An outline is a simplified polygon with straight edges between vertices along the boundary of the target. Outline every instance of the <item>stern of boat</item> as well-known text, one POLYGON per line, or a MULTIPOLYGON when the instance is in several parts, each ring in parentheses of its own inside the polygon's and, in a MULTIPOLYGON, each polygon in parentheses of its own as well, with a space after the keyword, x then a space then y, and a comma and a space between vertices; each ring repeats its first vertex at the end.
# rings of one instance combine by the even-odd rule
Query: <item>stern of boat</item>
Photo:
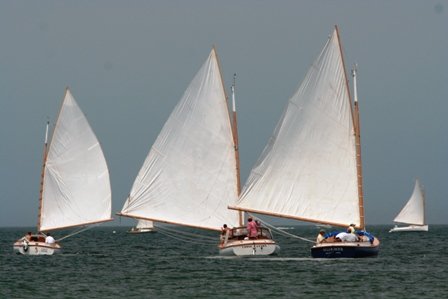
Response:
POLYGON ((13 249, 16 254, 29 255, 52 255, 61 251, 61 247, 58 243, 52 244, 48 244, 44 242, 31 241, 26 243, 21 239, 16 241, 13 245, 13 249))
POLYGON ((427 232, 429 229, 428 225, 409 225, 411 226, 401 227, 396 226, 389 231, 389 233, 396 232, 427 232))
POLYGON ((314 245, 311 249, 311 254, 313 258, 357 258, 376 257, 379 252, 380 241, 376 238, 374 238, 373 242, 331 242, 318 244, 314 245))
POLYGON ((258 239, 254 240, 242 240, 230 241, 225 244, 219 246, 220 255, 227 256, 265 256, 278 254, 280 247, 272 240, 261 240, 258 239))

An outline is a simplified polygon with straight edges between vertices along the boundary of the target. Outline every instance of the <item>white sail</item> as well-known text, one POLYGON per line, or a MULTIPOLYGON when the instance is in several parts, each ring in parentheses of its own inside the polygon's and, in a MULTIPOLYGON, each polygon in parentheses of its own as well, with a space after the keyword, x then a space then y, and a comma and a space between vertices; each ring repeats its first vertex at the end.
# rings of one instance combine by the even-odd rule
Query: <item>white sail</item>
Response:
POLYGON ((53 134, 49 148, 45 165, 44 173, 40 223, 39 231, 45 231, 111 220, 111 192, 108 168, 100 145, 87 120, 68 89, 67 89, 53 134))
POLYGON ((155 227, 154 226, 153 221, 147 220, 139 219, 137 224, 136 227, 138 229, 149 229, 147 228, 151 229, 155 227))
POLYGON ((354 123, 350 99, 338 35, 336 29, 311 67, 301 85, 291 98, 270 140, 251 172, 236 206, 232 208, 307 221, 344 225, 361 224, 359 206, 354 123))
POLYGON ((225 93, 215 50, 213 49, 208 58, 194 78, 166 122, 156 141, 153 145, 134 183, 122 210, 121 215, 208 229, 219 230, 224 223, 233 226, 238 224, 237 212, 226 209, 229 204, 234 204, 238 196, 237 191, 236 161, 229 113, 225 93))
POLYGON ((420 183, 418 178, 415 183, 414 189, 412 194, 410 198, 398 215, 394 218, 394 222, 409 224, 421 225, 425 225, 425 216, 424 218, 425 211, 424 194, 420 183))

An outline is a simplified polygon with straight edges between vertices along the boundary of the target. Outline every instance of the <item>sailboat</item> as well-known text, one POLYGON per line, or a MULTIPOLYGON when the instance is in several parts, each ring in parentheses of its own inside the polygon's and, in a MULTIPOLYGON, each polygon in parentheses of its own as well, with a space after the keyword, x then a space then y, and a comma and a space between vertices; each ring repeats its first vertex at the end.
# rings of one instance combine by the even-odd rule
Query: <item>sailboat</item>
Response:
POLYGON ((409 224, 405 227, 400 227, 397 225, 388 232, 415 232, 422 231, 426 232, 429 229, 427 224, 425 224, 425 196, 420 181, 416 178, 414 189, 412 194, 410 198, 398 215, 394 218, 394 222, 398 223, 409 224))
POLYGON ((90 225, 111 220, 111 192, 108 167, 100 145, 86 118, 67 87, 49 146, 48 145, 48 131, 49 125, 47 121, 44 146, 39 202, 39 210, 37 230, 37 234, 29 233, 14 243, 13 248, 16 253, 27 255, 51 255, 61 251, 61 245, 51 237, 51 241, 45 240, 50 231, 90 225))
POLYGON ((136 226, 132 228, 130 228, 132 229, 128 232, 133 234, 146 233, 151 233, 156 232, 153 221, 147 220, 139 219, 136 226))
POLYGON ((311 256, 316 257, 361 257, 378 255, 379 240, 365 231, 360 144, 360 134, 357 97, 356 92, 356 72, 354 72, 354 103, 352 103, 342 53, 342 47, 337 26, 334 30, 317 59, 313 63, 301 85, 290 99, 267 145, 253 168, 236 205, 228 207, 236 210, 340 227, 347 227, 353 223, 358 230, 359 242, 337 242, 329 233, 323 243, 316 244, 311 249, 311 256))
MULTIPOLYGON (((236 202, 239 192, 239 165, 236 129, 231 123, 227 99, 215 48, 213 48, 206 61, 199 70, 167 120, 146 158, 134 182, 129 195, 119 215, 138 219, 142 219, 213 231, 220 231, 224 223, 230 228, 242 225, 242 214, 228 209, 227 206, 236 202)), ((246 242, 238 242, 229 253, 241 255, 250 255, 263 254, 269 250, 258 250, 258 245, 246 242)), ((275 241, 271 240, 259 246, 270 246, 275 241)), ((220 251, 228 248, 220 243, 220 251)), ((242 228, 238 237, 244 238, 242 228)))

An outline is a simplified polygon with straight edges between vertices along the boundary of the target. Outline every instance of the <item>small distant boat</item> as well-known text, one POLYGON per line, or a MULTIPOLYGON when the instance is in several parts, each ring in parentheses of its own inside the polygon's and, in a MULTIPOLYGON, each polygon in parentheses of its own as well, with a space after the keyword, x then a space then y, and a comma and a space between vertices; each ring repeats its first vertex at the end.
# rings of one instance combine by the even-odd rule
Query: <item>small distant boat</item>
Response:
POLYGON ((235 105, 233 101, 233 114, 230 116, 227 98, 216 51, 214 47, 167 120, 163 128, 149 152, 134 182, 129 195, 119 215, 134 218, 220 232, 224 224, 229 226, 228 234, 217 243, 220 254, 227 255, 267 255, 275 252, 279 249, 267 228, 259 231, 261 237, 256 240, 246 240, 247 231, 243 224, 243 214, 227 209, 228 205, 236 202, 240 191, 239 160, 235 105))
MULTIPOLYGON (((289 100, 272 136, 251 172, 236 205, 228 207, 237 210, 346 228, 352 224, 365 236, 365 231, 360 134, 359 107, 356 92, 356 73, 353 71, 354 83, 354 101, 351 100, 342 52, 342 47, 336 26, 320 54, 313 64, 299 88, 289 100)), ((330 237, 322 243, 317 244, 311 248, 311 257, 322 258, 336 258, 340 257, 351 258, 377 256, 379 249, 379 240, 369 234, 369 238, 359 238, 357 242, 333 242, 330 237)))
POLYGON ((146 233, 151 233, 156 232, 153 221, 148 220, 144 220, 140 219, 135 227, 131 228, 131 230, 127 232, 133 234, 146 233))
POLYGON ((399 223, 408 224, 408 226, 399 227, 397 223, 389 232, 427 232, 429 229, 428 225, 425 222, 425 195, 423 191, 423 188, 418 179, 416 180, 413 192, 410 198, 398 215, 394 218, 394 222, 399 223))
POLYGON ((67 88, 49 146, 48 146, 48 131, 49 125, 47 121, 45 137, 39 201, 39 210, 37 230, 37 234, 30 233, 15 242, 13 246, 14 252, 25 255, 51 255, 60 251, 61 247, 58 241, 52 238, 46 239, 48 232, 63 229, 90 225, 111 220, 111 192, 108 167, 100 145, 85 116, 82 112, 68 88, 67 88))

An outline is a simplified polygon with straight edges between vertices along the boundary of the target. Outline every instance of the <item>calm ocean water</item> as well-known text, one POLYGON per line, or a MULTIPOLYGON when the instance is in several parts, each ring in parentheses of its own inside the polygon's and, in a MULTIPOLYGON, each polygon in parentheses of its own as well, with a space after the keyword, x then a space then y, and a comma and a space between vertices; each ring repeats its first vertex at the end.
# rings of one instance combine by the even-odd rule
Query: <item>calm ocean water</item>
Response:
MULTIPOLYGON (((62 254, 51 256, 22 256, 13 254, 12 243, 30 229, 24 228, 0 228, 0 298, 224 298, 333 298, 448 298, 448 248, 445 241, 448 237, 448 225, 439 226, 431 225, 429 233, 388 233, 389 226, 372 226, 368 229, 382 240, 380 254, 377 258, 363 259, 340 259, 322 260, 310 258, 309 243, 280 236, 275 236, 282 249, 279 256, 266 258, 223 258, 218 256, 216 247, 182 242, 168 237, 160 233, 132 235, 126 233, 127 227, 98 227, 64 240, 62 244, 64 250, 62 254)), ((287 231, 296 234, 314 239, 318 229, 313 226, 301 226, 287 231)))

